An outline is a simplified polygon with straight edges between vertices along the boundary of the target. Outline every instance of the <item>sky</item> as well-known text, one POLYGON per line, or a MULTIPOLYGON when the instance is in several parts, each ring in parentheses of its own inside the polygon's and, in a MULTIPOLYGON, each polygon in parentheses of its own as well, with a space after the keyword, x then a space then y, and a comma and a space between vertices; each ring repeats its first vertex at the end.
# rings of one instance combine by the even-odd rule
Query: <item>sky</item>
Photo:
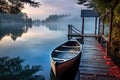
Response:
POLYGON ((50 15, 55 14, 59 14, 57 15, 62 14, 69 14, 79 16, 80 15, 80 11, 81 9, 85 9, 85 7, 81 5, 76 4, 77 0, 36 0, 34 1, 40 2, 41 6, 38 8, 29 7, 29 5, 25 5, 25 9, 22 10, 22 11, 27 13, 29 17, 33 18, 34 19, 44 19, 48 17, 50 15))

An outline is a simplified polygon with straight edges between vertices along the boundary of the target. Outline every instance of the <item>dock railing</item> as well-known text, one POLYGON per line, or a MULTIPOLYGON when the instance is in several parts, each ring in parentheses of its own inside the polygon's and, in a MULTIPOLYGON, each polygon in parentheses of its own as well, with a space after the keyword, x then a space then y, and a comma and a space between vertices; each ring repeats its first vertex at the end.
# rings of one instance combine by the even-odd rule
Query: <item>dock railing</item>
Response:
POLYGON ((72 25, 70 23, 68 26, 68 40, 72 39, 72 37, 77 37, 81 38, 82 36, 81 37, 82 32, 78 29, 72 25))
MULTIPOLYGON (((97 26, 98 30, 97 35, 96 33, 97 29, 96 28, 95 34, 91 35, 92 34, 88 34, 90 35, 82 33, 85 31, 81 31, 72 25, 70 23, 68 26, 68 40, 72 39, 73 37, 77 37, 81 39, 83 42, 84 37, 95 37, 100 43, 103 47, 105 47, 107 55, 109 56, 110 54, 110 47, 112 36, 112 28, 113 24, 112 26, 113 16, 113 8, 110 9, 103 15, 99 17, 99 19, 98 28, 97 26), (109 29, 108 33, 108 36, 105 35, 105 24, 104 26, 105 22, 105 19, 109 20, 108 21, 109 27, 108 31, 109 29)), ((95 25, 97 22, 96 20, 96 22, 95 25)), ((83 28, 82 30, 84 30, 83 28)))
POLYGON ((99 21, 98 30, 98 35, 100 35, 100 38, 99 36, 98 40, 101 44, 102 46, 105 42, 106 43, 106 47, 105 45, 106 49, 106 52, 109 57, 110 53, 110 47, 112 36, 112 28, 113 14, 113 9, 112 8, 110 9, 103 15, 99 17, 99 21), (105 19, 108 19, 109 27, 108 31, 109 29, 108 33, 108 36, 106 37, 104 33, 105 25, 104 27, 105 21, 105 19), (101 23, 102 20, 102 26, 101 26, 100 22, 101 23), (103 30, 100 30, 101 29, 103 30))

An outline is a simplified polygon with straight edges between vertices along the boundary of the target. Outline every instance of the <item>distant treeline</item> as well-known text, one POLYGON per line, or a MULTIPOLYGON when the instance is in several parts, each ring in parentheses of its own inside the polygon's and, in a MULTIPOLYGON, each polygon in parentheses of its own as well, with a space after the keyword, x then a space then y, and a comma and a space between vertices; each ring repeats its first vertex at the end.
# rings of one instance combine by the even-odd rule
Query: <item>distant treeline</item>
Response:
POLYGON ((5 23, 12 22, 32 22, 32 19, 30 17, 29 19, 26 13, 13 14, 5 13, 0 13, 0 22, 5 22, 3 23, 7 22, 5 23))
POLYGON ((43 22, 53 22, 65 17, 69 16, 71 15, 50 15, 49 17, 42 21, 43 22))
POLYGON ((49 15, 45 20, 41 20, 37 19, 32 22, 37 23, 45 23, 50 22, 54 22, 66 17, 70 16, 70 14, 68 15, 60 15, 54 14, 56 15, 49 15))

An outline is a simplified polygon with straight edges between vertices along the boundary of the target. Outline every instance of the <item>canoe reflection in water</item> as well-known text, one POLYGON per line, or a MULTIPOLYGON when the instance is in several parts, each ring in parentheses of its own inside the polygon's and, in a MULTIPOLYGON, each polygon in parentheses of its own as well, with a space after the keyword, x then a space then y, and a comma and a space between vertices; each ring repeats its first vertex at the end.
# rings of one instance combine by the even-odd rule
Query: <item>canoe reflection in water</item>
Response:
POLYGON ((53 71, 51 67, 50 76, 50 80, 76 80, 77 74, 79 67, 80 59, 78 59, 75 64, 74 64, 66 71, 62 74, 58 76, 55 76, 54 72, 53 71))

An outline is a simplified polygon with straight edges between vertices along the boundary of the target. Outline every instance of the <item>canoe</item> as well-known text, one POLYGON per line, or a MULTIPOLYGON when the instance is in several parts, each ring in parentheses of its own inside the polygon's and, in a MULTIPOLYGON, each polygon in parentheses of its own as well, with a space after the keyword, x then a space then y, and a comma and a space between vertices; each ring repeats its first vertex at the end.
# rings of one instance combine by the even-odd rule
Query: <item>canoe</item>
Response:
POLYGON ((59 76, 64 73, 68 70, 69 70, 69 68, 73 67, 74 64, 79 60, 80 60, 82 47, 80 43, 76 40, 70 40, 66 42, 54 49, 51 54, 50 58, 51 60, 50 59, 52 69, 54 73, 55 76, 59 76))

